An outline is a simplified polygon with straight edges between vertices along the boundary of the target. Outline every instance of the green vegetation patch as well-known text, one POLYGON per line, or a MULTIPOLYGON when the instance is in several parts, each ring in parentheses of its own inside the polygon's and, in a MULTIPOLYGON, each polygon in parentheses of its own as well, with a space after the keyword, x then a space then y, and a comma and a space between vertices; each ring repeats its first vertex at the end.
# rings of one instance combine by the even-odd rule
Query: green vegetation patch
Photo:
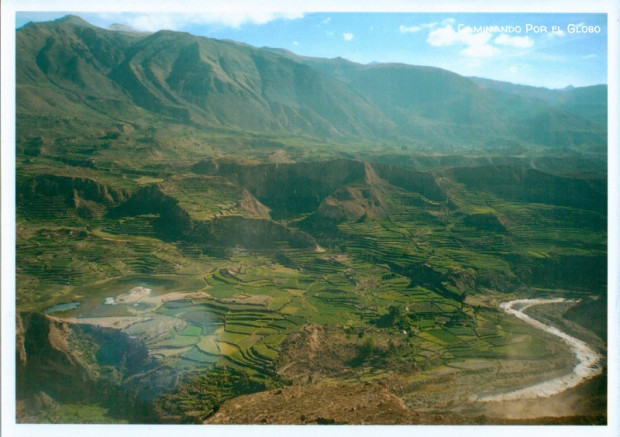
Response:
POLYGON ((192 337, 199 336, 203 333, 203 329, 201 327, 197 326, 189 326, 181 332, 180 331, 179 335, 184 336, 190 336, 192 337))
POLYGON ((62 404, 48 413, 49 418, 49 422, 56 423, 85 424, 125 424, 130 423, 126 420, 120 419, 114 415, 110 415, 109 409, 97 404, 81 403, 79 404, 62 404))
POLYGON ((529 341, 525 341, 497 346, 493 347, 492 350, 499 355, 502 355, 508 358, 516 358, 524 356, 527 357, 541 357, 545 356, 547 352, 544 343, 537 338, 533 338, 529 341))
POLYGON ((180 335, 176 335, 172 338, 166 339, 161 341, 157 341, 151 344, 153 347, 158 348, 184 348, 184 347, 196 344, 198 342, 198 338, 194 336, 180 335))

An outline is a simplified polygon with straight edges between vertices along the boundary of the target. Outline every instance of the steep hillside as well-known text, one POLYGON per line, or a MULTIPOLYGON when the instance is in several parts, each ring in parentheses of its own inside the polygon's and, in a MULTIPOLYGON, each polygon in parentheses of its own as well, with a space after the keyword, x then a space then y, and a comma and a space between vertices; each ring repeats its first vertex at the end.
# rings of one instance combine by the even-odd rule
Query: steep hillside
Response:
POLYGON ((91 423, 92 418, 80 416, 79 412, 98 412, 100 423, 126 423, 128 419, 137 422, 155 422, 157 418, 148 407, 148 397, 140 386, 139 393, 128 388, 130 379, 153 371, 158 365, 141 342, 114 329, 103 329, 63 322, 38 313, 18 313, 17 318, 16 338, 17 356, 17 420, 23 423, 91 423), (64 405, 75 405, 73 411, 64 405))
POLYGON ((478 167, 460 167, 443 171, 442 173, 472 188, 490 191, 504 198, 525 203, 541 203, 590 209, 600 212, 606 211, 607 188, 605 179, 593 178, 585 179, 554 176, 532 169, 521 169, 505 166, 482 166, 478 167))
POLYGON ((453 144, 486 144, 497 147, 502 142, 528 143, 558 147, 576 146, 585 143, 601 147, 605 146, 606 106, 606 86, 575 90, 571 95, 579 98, 540 99, 540 93, 532 93, 529 88, 508 84, 504 87, 488 85, 496 82, 471 79, 437 68, 399 64, 385 64, 363 65, 354 63, 341 58, 329 59, 307 58, 276 50, 278 52, 298 60, 336 77, 357 91, 366 95, 408 135, 441 144, 446 141, 453 144))
POLYGON ((239 128, 254 131, 284 131, 329 136, 385 134, 392 125, 372 104, 337 81, 305 65, 244 45, 165 30, 148 35, 126 33, 99 29, 76 17, 68 17, 51 23, 29 24, 18 31, 18 99, 21 109, 27 112, 39 112, 46 109, 57 113, 80 104, 109 117, 126 116, 132 106, 186 123, 206 123, 214 126, 239 128))
MULTIPOLYGON (((195 129, 208 127, 274 134, 303 135, 319 138, 418 142, 444 148, 468 146, 485 149, 520 147, 533 151, 542 146, 602 153, 605 149, 606 135, 600 120, 605 97, 601 91, 575 90, 568 97, 557 99, 532 98, 530 90, 481 85, 475 81, 441 69, 397 64, 360 65, 341 59, 304 58, 282 50, 260 49, 243 44, 168 31, 144 34, 98 29, 77 17, 69 16, 53 22, 26 25, 17 32, 18 108, 22 120, 36 114, 63 119, 83 131, 89 129, 86 120, 105 132, 111 124, 135 123, 141 120, 151 123, 160 119, 177 122, 195 129)), ((31 139, 36 137, 36 123, 31 121, 31 139)))

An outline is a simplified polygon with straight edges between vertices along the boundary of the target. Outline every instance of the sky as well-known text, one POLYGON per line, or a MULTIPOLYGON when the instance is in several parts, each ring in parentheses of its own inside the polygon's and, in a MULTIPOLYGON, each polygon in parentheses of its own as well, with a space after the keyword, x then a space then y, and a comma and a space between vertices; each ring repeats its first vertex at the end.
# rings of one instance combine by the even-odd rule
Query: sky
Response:
POLYGON ((607 18, 606 14, 450 13, 379 13, 363 12, 299 13, 295 12, 273 13, 268 12, 254 13, 216 11, 209 13, 138 13, 87 12, 17 12, 16 17, 17 28, 30 21, 49 21, 70 13, 80 16, 90 23, 104 28, 115 23, 123 24, 137 30, 152 32, 163 29, 188 32, 195 35, 239 41, 258 47, 284 48, 300 55, 326 58, 341 57, 359 63, 392 62, 439 67, 467 76, 476 76, 522 84, 552 88, 559 88, 607 83, 607 18))

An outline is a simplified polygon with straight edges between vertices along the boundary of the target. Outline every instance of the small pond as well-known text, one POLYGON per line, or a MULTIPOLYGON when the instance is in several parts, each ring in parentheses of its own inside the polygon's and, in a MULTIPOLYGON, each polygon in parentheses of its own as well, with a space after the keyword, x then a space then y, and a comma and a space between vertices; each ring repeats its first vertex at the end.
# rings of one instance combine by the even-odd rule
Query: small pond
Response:
POLYGON ((43 311, 46 314, 55 312, 59 312, 71 310, 76 308, 80 306, 80 302, 72 302, 68 303, 65 303, 57 304, 43 311))

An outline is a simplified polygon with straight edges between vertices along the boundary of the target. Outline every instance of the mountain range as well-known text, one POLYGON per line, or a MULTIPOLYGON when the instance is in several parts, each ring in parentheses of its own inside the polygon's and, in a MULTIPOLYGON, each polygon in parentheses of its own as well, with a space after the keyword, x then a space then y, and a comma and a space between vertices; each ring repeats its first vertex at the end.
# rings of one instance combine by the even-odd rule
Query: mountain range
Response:
POLYGON ((122 122, 140 117, 150 120, 161 119, 199 128, 229 129, 247 132, 295 135, 323 139, 376 141, 394 143, 420 143, 439 148, 449 146, 483 148, 538 148, 604 154, 606 150, 606 85, 564 90, 550 90, 466 77, 437 68, 397 64, 357 64, 341 58, 329 59, 302 57, 281 49, 259 48, 240 43, 163 30, 150 34, 98 28, 75 16, 68 16, 52 22, 27 24, 17 31, 17 77, 18 113, 20 117, 48 115, 52 117, 87 120, 90 125, 122 122))

